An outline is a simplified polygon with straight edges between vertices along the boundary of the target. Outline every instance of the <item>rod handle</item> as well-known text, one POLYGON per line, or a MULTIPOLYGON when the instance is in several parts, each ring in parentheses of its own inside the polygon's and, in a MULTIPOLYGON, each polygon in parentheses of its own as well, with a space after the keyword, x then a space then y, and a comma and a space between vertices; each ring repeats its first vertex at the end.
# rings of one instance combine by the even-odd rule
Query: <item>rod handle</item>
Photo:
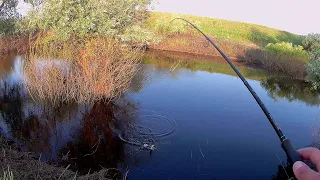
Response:
POLYGON ((298 161, 302 161, 301 157, 300 156, 296 150, 294 148, 291 143, 289 139, 286 139, 282 141, 281 145, 286 154, 290 164, 292 165, 296 162, 298 161))

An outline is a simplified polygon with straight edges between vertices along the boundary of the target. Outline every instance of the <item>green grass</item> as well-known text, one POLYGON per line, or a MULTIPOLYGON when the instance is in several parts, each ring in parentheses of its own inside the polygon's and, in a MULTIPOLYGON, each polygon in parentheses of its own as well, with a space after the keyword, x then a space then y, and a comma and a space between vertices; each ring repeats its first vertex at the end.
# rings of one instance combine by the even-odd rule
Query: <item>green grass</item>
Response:
POLYGON ((179 17, 184 18, 192 22, 199 27, 205 33, 217 39, 222 40, 228 40, 239 43, 246 44, 256 44, 262 46, 264 46, 269 43, 287 42, 291 42, 295 45, 302 45, 303 36, 267 27, 259 25, 240 22, 231 21, 211 18, 188 15, 175 14, 169 13, 155 12, 151 12, 149 18, 146 23, 146 27, 158 33, 164 34, 181 32, 186 33, 197 33, 193 30, 191 30, 189 26, 187 26, 185 22, 178 20, 174 21, 169 25, 171 21, 175 18, 179 17))
POLYGON ((283 42, 279 43, 270 43, 266 46, 265 46, 263 50, 268 53, 274 53, 274 54, 288 57, 285 59, 290 59, 294 58, 298 60, 302 61, 306 63, 309 62, 310 57, 307 51, 303 50, 303 47, 298 45, 294 45, 291 43, 286 42, 283 42))

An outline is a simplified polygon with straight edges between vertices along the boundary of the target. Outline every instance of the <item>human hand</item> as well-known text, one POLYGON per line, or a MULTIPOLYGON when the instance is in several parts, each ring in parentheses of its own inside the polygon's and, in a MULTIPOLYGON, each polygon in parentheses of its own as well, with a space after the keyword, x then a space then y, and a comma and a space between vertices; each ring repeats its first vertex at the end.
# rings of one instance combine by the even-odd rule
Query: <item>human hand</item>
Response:
MULTIPOLYGON (((308 166, 304 163, 300 161, 298 161, 294 163, 293 167, 293 171, 295 175, 298 180, 320 180, 320 173, 317 172, 313 170, 308 166)), ((298 152, 303 160, 309 160, 316 166, 317 170, 320 170, 320 150, 315 148, 306 148, 298 150, 298 152)))

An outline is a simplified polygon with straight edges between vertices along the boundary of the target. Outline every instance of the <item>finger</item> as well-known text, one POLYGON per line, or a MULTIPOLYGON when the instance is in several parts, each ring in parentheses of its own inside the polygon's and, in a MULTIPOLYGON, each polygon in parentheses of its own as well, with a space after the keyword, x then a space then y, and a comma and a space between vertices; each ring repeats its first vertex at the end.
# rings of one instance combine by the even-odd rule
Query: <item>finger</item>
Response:
POLYGON ((320 170, 320 150, 316 148, 306 148, 298 150, 298 152, 302 158, 302 159, 306 160, 310 160, 317 168, 317 170, 320 170))
POLYGON ((316 172, 311 169, 304 163, 300 161, 298 161, 294 163, 293 167, 293 171, 295 175, 298 180, 320 180, 320 174, 316 172))

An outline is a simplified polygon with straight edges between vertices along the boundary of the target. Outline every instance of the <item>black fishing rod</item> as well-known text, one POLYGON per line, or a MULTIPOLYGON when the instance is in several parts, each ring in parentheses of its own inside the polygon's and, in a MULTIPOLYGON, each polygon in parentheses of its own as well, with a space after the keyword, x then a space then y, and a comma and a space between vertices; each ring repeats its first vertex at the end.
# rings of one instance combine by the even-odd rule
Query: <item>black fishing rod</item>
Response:
POLYGON ((280 128, 272 117, 270 113, 264 104, 245 78, 231 61, 215 43, 205 34, 196 26, 192 23, 182 18, 176 18, 171 21, 178 20, 182 20, 188 23, 189 24, 203 35, 219 52, 231 67, 235 72, 250 92, 268 119, 273 128, 276 132, 280 140, 281 144, 282 147, 286 154, 288 159, 292 166, 296 161, 301 161, 301 158, 297 151, 294 149, 289 139, 285 136, 280 128))

